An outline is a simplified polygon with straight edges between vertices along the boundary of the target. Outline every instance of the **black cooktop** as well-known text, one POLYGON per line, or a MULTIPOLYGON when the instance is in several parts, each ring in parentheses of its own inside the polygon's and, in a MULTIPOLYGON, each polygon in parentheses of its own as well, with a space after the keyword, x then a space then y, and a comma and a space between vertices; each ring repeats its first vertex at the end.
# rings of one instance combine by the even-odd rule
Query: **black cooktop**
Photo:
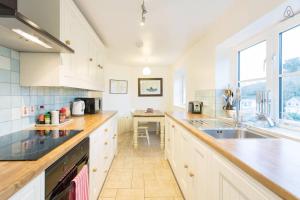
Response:
POLYGON ((83 130, 24 130, 0 137, 0 160, 4 161, 31 160, 37 160, 44 155, 49 152, 53 149, 66 141, 74 136, 83 130))

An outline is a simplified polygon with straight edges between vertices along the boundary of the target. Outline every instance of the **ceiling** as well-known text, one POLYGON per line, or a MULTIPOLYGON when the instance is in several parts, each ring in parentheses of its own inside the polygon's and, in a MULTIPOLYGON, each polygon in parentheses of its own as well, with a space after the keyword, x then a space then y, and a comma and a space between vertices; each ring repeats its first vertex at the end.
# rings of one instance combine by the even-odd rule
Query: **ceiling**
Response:
POLYGON ((224 12, 232 4, 234 0, 145 0, 146 8, 148 12, 146 16, 146 24, 142 27, 140 26, 141 16, 141 6, 142 0, 74 0, 75 2, 108 48, 109 56, 115 63, 131 66, 167 66, 174 63, 178 57, 182 55, 185 49, 198 39, 208 25, 224 12))

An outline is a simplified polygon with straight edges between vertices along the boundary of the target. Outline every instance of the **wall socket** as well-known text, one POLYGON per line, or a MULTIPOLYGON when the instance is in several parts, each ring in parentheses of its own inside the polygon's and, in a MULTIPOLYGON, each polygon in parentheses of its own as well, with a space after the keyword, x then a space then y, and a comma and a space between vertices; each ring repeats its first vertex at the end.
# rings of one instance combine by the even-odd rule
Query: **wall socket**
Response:
POLYGON ((26 106, 22 106, 21 109, 21 116, 24 117, 29 116, 29 107, 26 106))
POLYGON ((29 114, 30 116, 34 116, 35 114, 35 106, 29 106, 29 114))

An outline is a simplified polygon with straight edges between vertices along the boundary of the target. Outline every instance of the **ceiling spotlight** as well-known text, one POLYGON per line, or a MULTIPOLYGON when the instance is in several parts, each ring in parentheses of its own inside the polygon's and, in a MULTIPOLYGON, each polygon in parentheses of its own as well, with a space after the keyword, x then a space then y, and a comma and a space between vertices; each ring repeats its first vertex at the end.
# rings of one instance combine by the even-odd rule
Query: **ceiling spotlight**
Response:
POLYGON ((151 75, 151 69, 148 67, 144 67, 143 70, 143 75, 148 76, 146 75, 151 75))
POLYGON ((142 26, 146 25, 145 24, 146 18, 145 15, 148 13, 146 9, 144 0, 143 1, 143 2, 141 6, 142 14, 141 13, 142 17, 140 24, 142 26))

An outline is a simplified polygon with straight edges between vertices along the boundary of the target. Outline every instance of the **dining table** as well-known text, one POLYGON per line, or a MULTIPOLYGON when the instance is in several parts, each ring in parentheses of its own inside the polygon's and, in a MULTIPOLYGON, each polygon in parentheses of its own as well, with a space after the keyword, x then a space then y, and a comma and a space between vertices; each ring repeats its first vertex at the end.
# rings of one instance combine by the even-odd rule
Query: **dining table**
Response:
POLYGON ((162 150, 164 148, 165 124, 165 113, 159 110, 153 110, 152 112, 148 112, 144 110, 136 110, 132 113, 133 119, 133 131, 134 129, 133 140, 134 148, 137 148, 138 146, 138 129, 139 123, 142 123, 155 122, 159 124, 159 126, 157 126, 156 133, 159 134, 160 134, 160 146, 162 150))

